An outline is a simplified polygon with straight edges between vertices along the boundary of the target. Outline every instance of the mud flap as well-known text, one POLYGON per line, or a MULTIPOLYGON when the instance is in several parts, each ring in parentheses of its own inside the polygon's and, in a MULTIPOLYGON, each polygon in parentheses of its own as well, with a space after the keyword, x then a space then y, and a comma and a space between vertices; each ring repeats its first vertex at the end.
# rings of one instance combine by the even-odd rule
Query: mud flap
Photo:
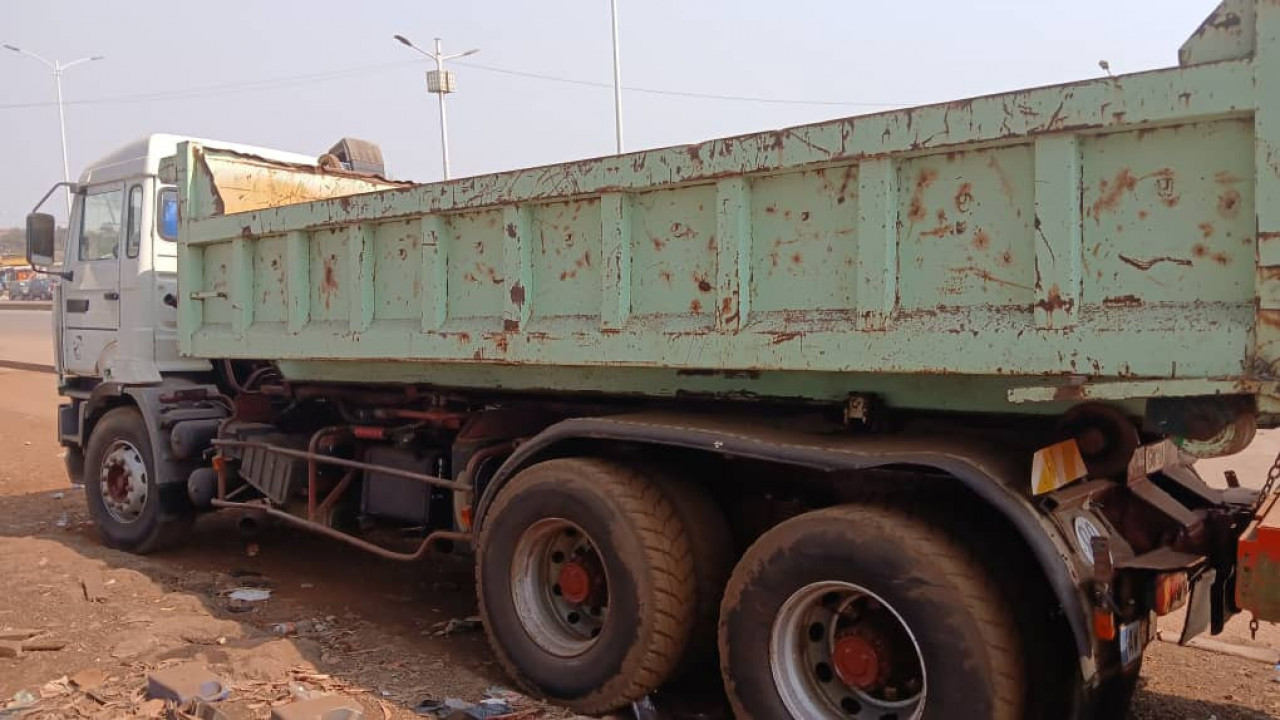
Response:
POLYGON ((1192 639, 1210 629, 1212 617, 1212 600, 1217 572, 1213 569, 1206 569, 1192 581, 1186 616, 1179 644, 1186 645, 1192 639))

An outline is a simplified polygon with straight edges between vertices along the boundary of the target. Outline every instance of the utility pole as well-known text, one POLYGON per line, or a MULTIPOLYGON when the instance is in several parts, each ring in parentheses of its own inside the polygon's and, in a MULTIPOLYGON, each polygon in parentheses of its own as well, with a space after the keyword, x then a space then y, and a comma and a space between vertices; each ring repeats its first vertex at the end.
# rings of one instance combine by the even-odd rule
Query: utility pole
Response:
POLYGON ((442 42, 440 38, 434 38, 434 52, 427 51, 415 45, 403 35, 395 35, 394 39, 406 46, 435 61, 437 70, 427 72, 428 91, 438 96, 443 170, 443 176, 446 181, 451 178, 449 152, 445 95, 456 91, 456 79, 452 72, 445 69, 445 61, 472 55, 479 52, 478 48, 459 53, 446 55, 442 50, 442 42))
MULTIPOLYGON (((59 118, 64 182, 70 182, 69 165, 62 84, 62 75, 67 69, 80 64, 104 59, 103 55, 82 58, 65 64, 55 61, 48 60, 34 53, 12 45, 4 44, 4 48, 35 59, 47 67, 54 77, 59 118)), ((71 196, 68 188, 64 191, 69 223, 71 210, 71 196)))
POLYGON ((624 152, 622 96, 621 77, 621 68, 618 11, 618 0, 611 0, 614 84, 615 117, 616 133, 616 151, 619 155, 624 152))

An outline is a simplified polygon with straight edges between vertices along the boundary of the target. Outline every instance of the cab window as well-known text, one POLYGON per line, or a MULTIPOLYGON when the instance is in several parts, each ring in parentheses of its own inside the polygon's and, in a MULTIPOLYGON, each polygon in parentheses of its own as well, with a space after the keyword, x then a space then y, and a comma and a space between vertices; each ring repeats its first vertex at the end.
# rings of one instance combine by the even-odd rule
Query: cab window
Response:
POLYGON ((91 190, 84 198, 78 247, 80 260, 92 261, 118 258, 122 227, 121 214, 123 203, 123 188, 117 188, 102 190, 91 190))
POLYGON ((160 190, 158 206, 159 210, 157 214, 158 233, 165 240, 173 241, 177 239, 178 233, 178 199, 177 190, 172 187, 160 190))
POLYGON ((126 257, 133 258, 138 256, 141 238, 142 190, 141 185, 135 185, 130 188, 127 214, 126 257))

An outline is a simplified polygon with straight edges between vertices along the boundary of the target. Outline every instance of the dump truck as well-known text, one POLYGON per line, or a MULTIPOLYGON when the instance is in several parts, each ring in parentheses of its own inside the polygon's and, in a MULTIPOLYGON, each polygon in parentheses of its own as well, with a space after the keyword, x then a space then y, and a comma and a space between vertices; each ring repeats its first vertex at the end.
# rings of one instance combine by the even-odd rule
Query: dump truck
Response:
POLYGON ((676 683, 722 686, 737 718, 1090 718, 1123 714, 1160 615, 1185 615, 1184 642, 1246 610, 1262 621, 1280 620, 1280 464, 1250 489, 1233 477, 1201 478, 1194 460, 1234 453, 1280 420, 1280 7, 1269 0, 1225 0, 1180 49, 1176 67, 836 120, 688 145, 426 184, 387 181, 376 145, 346 140, 320 158, 172 136, 151 136, 88 168, 77 183, 66 259, 53 265, 53 217, 35 211, 27 220, 30 262, 59 277, 55 317, 60 385, 59 440, 106 543, 148 553, 185 537, 198 515, 219 510, 307 529, 396 562, 448 551, 474 556, 480 613, 500 667, 526 691, 585 713, 606 713, 676 683))

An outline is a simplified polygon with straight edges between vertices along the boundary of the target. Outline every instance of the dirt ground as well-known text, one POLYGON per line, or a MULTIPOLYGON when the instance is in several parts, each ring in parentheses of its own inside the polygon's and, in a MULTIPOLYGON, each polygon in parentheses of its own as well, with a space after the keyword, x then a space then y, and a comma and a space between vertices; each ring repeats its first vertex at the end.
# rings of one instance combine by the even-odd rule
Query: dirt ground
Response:
MULTIPOLYGON (((249 542, 238 535, 233 515, 201 518, 183 548, 145 558, 109 550, 98 542, 80 489, 68 487, 54 433, 54 375, 0 369, 0 639, 5 629, 31 629, 59 650, 29 651, 16 658, 0 657, 0 718, 119 718, 159 716, 159 707, 146 703, 141 691, 148 671, 194 660, 204 662, 232 686, 225 709, 235 718, 266 718, 272 706, 317 693, 338 692, 360 700, 367 718, 413 718, 413 707, 425 699, 481 700, 490 687, 507 683, 491 657, 481 631, 470 629, 442 635, 446 622, 475 614, 473 577, 466 557, 444 557, 420 567, 379 560, 325 539, 276 528, 249 542), (269 588, 270 599, 249 604, 232 602, 227 593, 241 587, 269 588), (5 704, 26 693, 37 700, 26 715, 4 713, 5 704), (282 636, 272 627, 279 623, 302 623, 302 632, 282 636)), ((1157 642, 1148 653, 1132 717, 1144 719, 1233 720, 1280 717, 1280 676, 1270 664, 1157 642)), ((530 717, 564 718, 570 715, 518 697, 515 705, 530 717)))

